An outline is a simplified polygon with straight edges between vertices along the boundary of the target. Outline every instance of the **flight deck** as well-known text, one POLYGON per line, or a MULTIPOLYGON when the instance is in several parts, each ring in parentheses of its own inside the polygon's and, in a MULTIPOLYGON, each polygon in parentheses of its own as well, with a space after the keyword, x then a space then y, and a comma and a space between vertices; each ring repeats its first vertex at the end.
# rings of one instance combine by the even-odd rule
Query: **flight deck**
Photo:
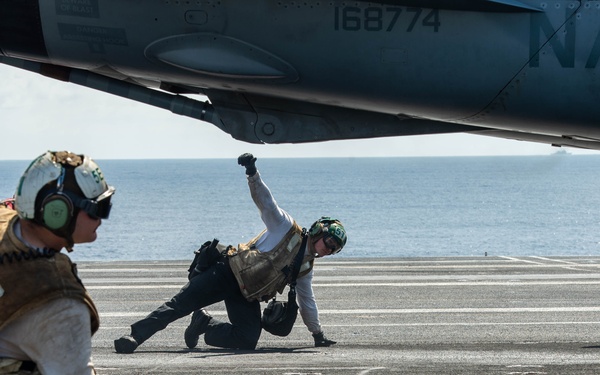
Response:
MULTIPOLYGON (((183 333, 189 322, 189 316, 177 321, 145 342, 132 354, 116 354, 112 341, 129 331, 129 325, 142 318, 176 293, 186 283, 189 261, 109 262, 82 262, 78 264, 79 273, 100 311, 101 325, 93 340, 93 360, 99 374, 339 374, 600 374, 600 257, 457 257, 450 258, 336 258, 317 260, 315 268, 314 288, 325 333, 336 345, 326 348, 315 348, 311 336, 299 319, 289 337, 281 338, 263 332, 256 351, 225 350, 206 346, 201 338, 197 348, 190 351, 184 344, 183 333)), ((220 303, 207 308, 214 317, 226 319, 224 304, 220 303)))

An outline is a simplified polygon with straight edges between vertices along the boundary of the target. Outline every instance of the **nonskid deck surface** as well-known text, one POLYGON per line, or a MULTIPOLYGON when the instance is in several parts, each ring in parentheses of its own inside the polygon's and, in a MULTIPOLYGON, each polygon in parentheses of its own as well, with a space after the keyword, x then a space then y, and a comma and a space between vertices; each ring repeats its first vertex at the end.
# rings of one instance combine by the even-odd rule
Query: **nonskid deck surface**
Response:
MULTIPOLYGON (((339 342, 330 348, 315 348, 311 336, 299 319, 291 335, 283 339, 263 332, 256 351, 225 350, 205 346, 202 339, 195 350, 187 350, 182 335, 189 322, 189 316, 175 322, 139 347, 134 354, 118 354, 114 352, 113 340, 128 332, 130 324, 142 318, 176 293, 187 281, 188 261, 132 262, 83 262, 78 265, 80 276, 96 303, 101 315, 101 327, 94 337, 93 359, 99 374, 386 374, 506 374, 510 373, 563 374, 596 374, 600 372, 600 257, 458 257, 454 258, 352 258, 324 259, 317 262, 314 283, 322 323, 327 336, 339 342)), ((213 316, 226 319, 224 305, 220 303, 207 308, 213 316)))

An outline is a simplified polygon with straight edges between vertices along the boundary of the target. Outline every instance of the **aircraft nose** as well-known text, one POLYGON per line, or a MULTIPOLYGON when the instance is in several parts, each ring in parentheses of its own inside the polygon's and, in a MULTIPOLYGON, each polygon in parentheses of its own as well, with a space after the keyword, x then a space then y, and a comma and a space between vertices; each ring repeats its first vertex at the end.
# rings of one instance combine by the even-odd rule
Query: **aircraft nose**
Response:
POLYGON ((0 55, 15 57, 47 58, 47 53, 42 30, 41 20, 38 0, 0 0, 0 55))

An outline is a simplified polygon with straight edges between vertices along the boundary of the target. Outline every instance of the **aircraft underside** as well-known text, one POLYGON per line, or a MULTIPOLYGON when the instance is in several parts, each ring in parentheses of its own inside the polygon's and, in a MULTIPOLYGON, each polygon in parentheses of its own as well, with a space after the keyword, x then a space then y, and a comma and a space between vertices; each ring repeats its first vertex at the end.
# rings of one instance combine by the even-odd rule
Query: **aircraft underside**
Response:
POLYGON ((212 123, 235 138, 252 143, 296 143, 346 139, 461 132, 565 146, 600 149, 598 61, 600 57, 600 4, 596 1, 473 0, 469 1, 429 0, 363 2, 223 1, 186 2, 166 0, 0 0, 0 62, 5 64, 169 110, 175 113, 212 123), (197 95, 208 96, 208 102, 196 99, 197 95))

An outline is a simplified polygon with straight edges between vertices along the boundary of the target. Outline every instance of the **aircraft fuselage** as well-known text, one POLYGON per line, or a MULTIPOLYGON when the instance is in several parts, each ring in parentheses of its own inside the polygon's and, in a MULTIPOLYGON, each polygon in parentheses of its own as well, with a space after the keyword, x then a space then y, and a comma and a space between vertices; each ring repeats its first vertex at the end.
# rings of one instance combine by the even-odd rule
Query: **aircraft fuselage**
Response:
POLYGON ((496 129, 600 140, 600 85, 597 80, 597 68, 600 55, 600 1, 520 1, 521 7, 493 7, 494 1, 456 2, 478 6, 448 6, 446 1, 323 2, 223 0, 217 1, 142 0, 0 0, 0 54, 11 58, 83 70, 149 87, 177 87, 203 94, 232 111, 238 105, 319 116, 321 110, 296 108, 285 101, 356 110, 412 119, 496 129), (240 104, 234 101, 240 94, 244 97, 240 104), (271 105, 267 98, 278 98, 271 105))

